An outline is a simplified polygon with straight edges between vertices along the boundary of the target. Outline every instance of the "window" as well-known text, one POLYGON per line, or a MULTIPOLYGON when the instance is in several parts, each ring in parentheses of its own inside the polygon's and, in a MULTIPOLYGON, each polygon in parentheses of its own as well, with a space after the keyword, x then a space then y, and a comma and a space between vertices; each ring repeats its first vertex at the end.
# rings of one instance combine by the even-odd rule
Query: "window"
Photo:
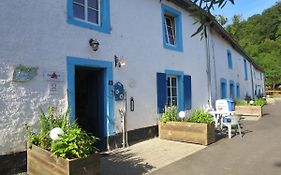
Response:
POLYGON ((175 45, 176 44, 175 31, 175 21, 174 17, 166 15, 165 16, 165 30, 166 34, 165 32, 166 43, 171 45, 175 45))
POLYGON ((68 22, 69 24, 73 24, 78 26, 87 28, 95 30, 106 33, 110 33, 109 11, 109 0, 68 0, 68 22))
POLYGON ((73 12, 74 18, 77 18, 94 24, 99 25, 100 25, 100 18, 100 0, 73 0, 73 12))
POLYGON ((191 76, 187 75, 186 75, 181 71, 166 70, 165 73, 157 73, 157 112, 162 114, 165 110, 165 106, 177 106, 179 111, 184 110, 191 109, 192 105, 191 90, 191 76))
POLYGON ((220 81, 221 87, 220 85, 221 89, 221 99, 223 99, 227 98, 227 81, 223 78, 222 77, 220 81))
POLYGON ((247 61, 248 60, 244 59, 244 72, 245 80, 248 80, 248 70, 247 61))
POLYGON ((232 61, 232 55, 230 50, 227 50, 227 56, 228 64, 228 68, 231 69, 233 68, 232 61))
POLYGON ((177 106, 178 104, 178 81, 176 76, 168 76, 167 79, 167 88, 168 96, 167 94, 168 102, 168 106, 177 106))
POLYGON ((164 48, 178 51, 183 51, 182 40, 182 24, 181 13, 178 11, 166 5, 162 4, 161 6, 162 10, 162 18, 163 38, 163 46, 164 48))
POLYGON ((234 81, 230 80, 229 85, 230 90, 229 88, 230 91, 230 97, 231 99, 235 99, 235 86, 234 81))

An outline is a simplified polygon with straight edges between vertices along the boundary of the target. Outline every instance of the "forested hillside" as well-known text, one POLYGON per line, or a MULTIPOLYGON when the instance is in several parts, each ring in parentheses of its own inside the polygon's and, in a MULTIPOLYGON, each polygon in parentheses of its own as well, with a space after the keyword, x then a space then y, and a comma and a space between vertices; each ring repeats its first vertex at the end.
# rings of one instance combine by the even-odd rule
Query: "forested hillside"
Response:
POLYGON ((233 20, 232 24, 227 26, 226 29, 233 37, 249 54, 255 61, 259 65, 265 70, 266 80, 267 85, 271 85, 273 87, 277 84, 281 84, 281 1, 278 1, 275 5, 270 8, 266 10, 261 14, 253 16, 244 21, 240 15, 235 15, 232 20, 233 20))

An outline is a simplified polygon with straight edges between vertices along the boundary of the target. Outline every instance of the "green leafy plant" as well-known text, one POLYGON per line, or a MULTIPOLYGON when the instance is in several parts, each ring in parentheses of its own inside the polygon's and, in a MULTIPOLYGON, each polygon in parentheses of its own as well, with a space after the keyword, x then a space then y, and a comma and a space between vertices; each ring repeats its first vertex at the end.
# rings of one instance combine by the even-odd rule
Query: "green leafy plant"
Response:
POLYGON ((43 149, 50 151, 54 155, 64 158, 69 158, 67 159, 86 157, 92 154, 97 150, 94 145, 98 139, 95 137, 87 133, 83 130, 75 122, 70 124, 69 117, 69 110, 64 114, 60 114, 54 111, 50 106, 46 114, 40 107, 39 124, 39 131, 37 132, 32 129, 28 124, 25 124, 25 128, 27 136, 28 147, 31 148, 33 144, 43 149), (53 128, 57 128, 57 127, 62 129, 65 133, 60 135, 60 139, 54 142, 50 137, 50 132, 53 128))
POLYGON ((55 155, 59 157, 71 159, 75 158, 79 158, 86 157, 92 154, 98 149, 94 147, 94 145, 98 139, 92 135, 88 134, 83 130, 76 124, 74 124, 70 126, 70 127, 64 134, 60 135, 60 139, 57 141, 52 141, 51 144, 51 149, 52 155, 55 155))
POLYGON ((266 100, 261 98, 259 98, 255 100, 254 101, 253 105, 256 106, 262 106, 262 107, 267 104, 266 100))
POLYGON ((192 113, 191 118, 189 118, 185 121, 189 122, 198 123, 204 123, 209 124, 213 122, 213 119, 212 115, 207 112, 205 112, 201 109, 197 109, 192 113))
POLYGON ((161 116, 160 121, 162 122, 175 121, 179 120, 177 118, 178 112, 178 108, 175 106, 171 106, 173 107, 165 107, 165 111, 163 115, 161 116))
POLYGON ((248 101, 242 100, 236 100, 235 103, 235 105, 239 106, 243 106, 250 105, 246 102, 248 101))
POLYGON ((62 130, 66 130, 68 129, 70 125, 68 120, 69 116, 69 111, 64 114, 60 114, 56 112, 55 111, 52 107, 49 107, 47 113, 46 113, 41 109, 43 108, 39 108, 40 113, 39 116, 39 132, 35 132, 28 124, 25 124, 25 129, 27 134, 28 146, 29 148, 33 144, 42 148, 43 149, 49 150, 50 148, 51 143, 51 139, 49 136, 51 129, 55 128, 56 127, 62 128, 62 130))

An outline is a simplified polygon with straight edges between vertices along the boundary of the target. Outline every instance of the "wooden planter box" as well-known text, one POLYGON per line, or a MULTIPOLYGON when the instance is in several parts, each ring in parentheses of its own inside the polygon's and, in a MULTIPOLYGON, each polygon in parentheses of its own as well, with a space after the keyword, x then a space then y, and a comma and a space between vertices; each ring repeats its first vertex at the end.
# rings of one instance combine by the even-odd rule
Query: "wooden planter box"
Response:
POLYGON ((32 149, 27 149, 27 173, 30 175, 82 175, 80 174, 87 175, 96 175, 100 173, 100 159, 99 154, 94 154, 86 158, 82 158, 67 160, 69 159, 58 158, 55 156, 51 156, 50 152, 49 152, 38 147, 34 145, 33 144, 32 149))
POLYGON ((235 113, 239 115, 245 116, 249 116, 260 117, 263 115, 263 107, 259 106, 235 106, 235 113))
POLYGON ((159 139, 163 139, 186 142, 199 143, 197 144, 207 145, 211 143, 215 142, 215 127, 214 123, 210 124, 199 123, 181 122, 169 122, 163 123, 165 122, 159 122, 159 139))

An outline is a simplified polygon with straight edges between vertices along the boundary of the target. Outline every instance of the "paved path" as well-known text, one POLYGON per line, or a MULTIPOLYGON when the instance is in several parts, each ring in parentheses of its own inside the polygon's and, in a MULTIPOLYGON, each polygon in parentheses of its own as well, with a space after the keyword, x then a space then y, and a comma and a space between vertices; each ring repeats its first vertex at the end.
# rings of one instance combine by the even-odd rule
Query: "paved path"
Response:
POLYGON ((242 139, 238 136, 231 139, 223 139, 209 146, 205 149, 171 164, 165 167, 151 173, 151 175, 170 175, 174 174, 179 175, 253 175, 281 175, 281 103, 280 101, 274 105, 265 106, 265 116, 258 121, 244 121, 244 127, 242 130, 245 134, 242 139))
POLYGON ((102 157, 101 162, 101 169, 102 175, 137 175, 146 174, 153 171, 166 166, 172 163, 207 147, 196 144, 185 143, 165 140, 158 139, 160 138, 156 138, 142 142, 141 142, 124 149, 118 149, 110 153, 110 155, 102 157))

